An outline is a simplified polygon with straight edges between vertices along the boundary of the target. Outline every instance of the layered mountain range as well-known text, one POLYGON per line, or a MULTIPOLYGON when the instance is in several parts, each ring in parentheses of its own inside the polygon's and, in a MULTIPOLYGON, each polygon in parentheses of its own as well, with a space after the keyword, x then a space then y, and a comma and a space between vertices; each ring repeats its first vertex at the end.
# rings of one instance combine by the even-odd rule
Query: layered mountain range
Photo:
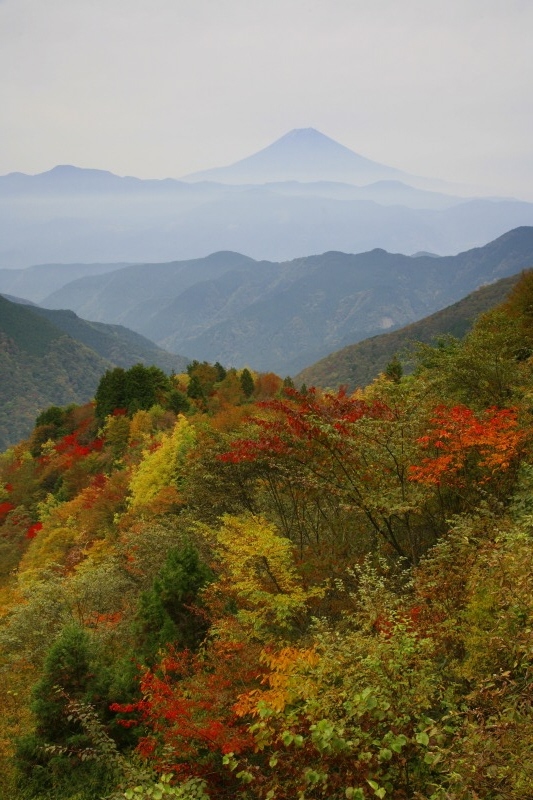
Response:
POLYGON ((381 250, 355 255, 334 252, 284 263, 258 262, 236 253, 216 253, 205 259, 163 264, 123 266, 113 271, 110 265, 73 265, 73 272, 90 273, 69 283, 69 265, 0 271, 0 292, 8 278, 17 278, 17 286, 56 310, 0 299, 0 409, 0 445, 6 446, 27 434, 37 413, 51 404, 59 405, 90 400, 104 371, 113 365, 128 367, 135 363, 155 364, 168 371, 183 371, 187 358, 164 351, 144 335, 193 359, 221 362, 230 367, 247 364, 260 371, 296 375, 296 382, 333 387, 343 384, 351 388, 368 383, 387 363, 390 358, 414 340, 428 341, 439 332, 462 335, 477 315, 501 300, 521 271, 533 266, 533 227, 512 230, 486 246, 448 257, 394 255, 381 250), (50 285, 68 281, 46 298, 41 297, 49 275, 50 285), (82 316, 101 318, 89 323, 70 310, 61 309, 76 307, 82 316), (137 333, 115 322, 127 322, 137 333))
POLYGON ((228 166, 192 174, 180 179, 146 180, 65 165, 37 175, 14 173, 0 177, 0 268, 17 268, 45 262, 153 262, 199 258, 220 250, 239 252, 253 258, 280 261, 333 250, 360 252, 378 247, 403 254, 424 251, 447 254, 478 246, 517 226, 533 225, 533 204, 507 198, 475 197, 475 192, 432 179, 412 175, 365 158, 313 129, 296 129, 256 154, 228 166))
MULTIPOLYGON (((226 366, 249 366, 261 371, 273 371, 283 376, 296 373, 333 351, 371 336, 400 328, 450 305, 479 287, 533 266, 533 227, 522 227, 509 232, 483 247, 471 249, 455 256, 437 257, 429 255, 407 256, 378 249, 358 254, 334 252, 282 262, 259 261, 231 252, 216 253, 204 259, 136 265, 75 279, 40 300, 43 306, 58 309, 70 308, 83 318, 129 327, 166 349, 197 360, 219 361, 226 366)), ((0 291, 8 291, 2 284, 5 274, 0 274, 0 291)))
MULTIPOLYGON (((99 374, 110 364, 155 363, 168 370, 182 368, 188 358, 293 375, 342 348, 399 329, 460 300, 474 290, 533 266, 533 204, 505 198, 477 197, 467 189, 411 174, 367 159, 313 129, 296 129, 257 153, 231 165, 187 175, 182 180, 145 180, 63 165, 36 176, 14 173, 0 178, 0 292, 44 307, 31 317, 51 324, 55 331, 88 348, 100 361, 85 369, 86 375, 99 374)), ((2 328, 5 383, 16 383, 17 340, 2 328)), ((55 348, 61 337, 41 334, 55 348)), ((58 362, 72 363, 69 355, 53 357, 58 362)), ((57 379, 58 386, 69 384, 65 375, 57 379)), ((32 396, 31 382, 20 391, 32 396)), ((51 402, 70 402, 67 394, 51 402)), ((83 365, 86 352, 77 359, 83 365)))

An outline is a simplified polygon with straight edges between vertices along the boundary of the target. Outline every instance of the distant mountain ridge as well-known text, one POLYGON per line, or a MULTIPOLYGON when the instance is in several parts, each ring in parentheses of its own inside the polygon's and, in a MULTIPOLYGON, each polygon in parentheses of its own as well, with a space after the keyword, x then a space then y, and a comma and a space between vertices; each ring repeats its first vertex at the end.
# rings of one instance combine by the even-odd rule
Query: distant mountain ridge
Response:
POLYGON ((533 204, 502 198, 475 198, 471 190, 429 178, 421 178, 363 157, 314 129, 295 129, 262 150, 227 167, 193 173, 184 179, 145 180, 134 177, 120 177, 107 171, 62 165, 35 176, 13 173, 0 177, 0 268, 26 267, 42 263, 117 262, 154 263, 205 257, 209 252, 228 251, 243 253, 255 259, 281 261, 328 251, 360 252, 378 247, 404 253, 427 251, 443 255, 478 246, 520 225, 533 225, 533 204))
POLYGON ((19 172, 10 173, 0 178, 0 194, 17 193, 23 194, 37 190, 51 190, 56 193, 65 192, 69 194, 77 192, 95 191, 99 193, 103 190, 107 192, 124 192, 134 190, 140 191, 168 189, 172 190, 180 183, 174 179, 142 179, 130 176, 124 177, 118 176, 106 170, 81 168, 71 165, 65 164, 56 166, 42 173, 31 175, 19 172))
POLYGON ((415 321, 455 302, 482 285, 516 273, 533 265, 533 227, 520 227, 483 246, 456 255, 436 258, 432 255, 405 256, 378 249, 353 255, 336 251, 285 262, 258 262, 236 253, 218 253, 204 259, 166 264, 135 265, 102 275, 77 279, 46 298, 42 303, 53 308, 71 308, 82 317, 127 325, 169 350, 194 358, 239 367, 247 365, 263 371, 274 371, 281 375, 293 374, 339 348, 415 321))
POLYGON ((62 287, 65 283, 84 276, 101 274, 119 269, 130 265, 130 263, 116 263, 109 264, 102 263, 92 264, 41 264, 23 269, 0 269, 0 292, 5 295, 9 294, 27 299, 37 303, 52 292, 62 287))

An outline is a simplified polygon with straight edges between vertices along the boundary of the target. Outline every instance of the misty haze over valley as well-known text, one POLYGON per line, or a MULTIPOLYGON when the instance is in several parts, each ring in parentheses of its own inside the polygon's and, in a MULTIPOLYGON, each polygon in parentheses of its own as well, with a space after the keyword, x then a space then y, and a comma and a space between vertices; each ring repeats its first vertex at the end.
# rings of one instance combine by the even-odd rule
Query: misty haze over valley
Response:
POLYGON ((70 309, 84 320, 123 325, 178 356, 292 375, 339 348, 416 321, 458 300, 481 285, 509 275, 533 263, 532 246, 533 204, 510 199, 469 196, 467 188, 408 174, 364 158, 314 129, 295 129, 261 151, 225 167, 189 174, 181 180, 144 180, 63 165, 34 176, 15 173, 0 178, 1 292, 54 309, 70 309))
POLYGON ((41 263, 108 262, 153 262, 200 258, 224 249, 262 260, 282 261, 331 251, 358 253, 379 247, 394 253, 412 254, 422 250, 448 256, 486 243, 512 228, 533 223, 533 204, 507 198, 474 197, 467 188, 408 174, 364 158, 313 129, 295 129, 267 148, 228 167, 191 174, 180 180, 144 180, 62 165, 35 176, 13 173, 0 177, 0 268, 19 268, 41 263))

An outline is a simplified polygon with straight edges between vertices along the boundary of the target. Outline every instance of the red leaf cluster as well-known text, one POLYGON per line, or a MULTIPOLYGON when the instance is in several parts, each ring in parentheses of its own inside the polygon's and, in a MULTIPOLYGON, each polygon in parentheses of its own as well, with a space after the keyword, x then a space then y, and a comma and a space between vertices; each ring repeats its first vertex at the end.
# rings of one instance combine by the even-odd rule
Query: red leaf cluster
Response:
POLYGON ((226 659, 209 667, 196 656, 186 650, 166 656, 155 669, 146 669, 140 680, 142 701, 124 704, 115 703, 109 708, 120 714, 135 714, 135 719, 118 719, 118 723, 126 727, 141 725, 151 732, 140 740, 137 749, 142 757, 155 760, 160 768, 184 769, 192 774, 194 766, 212 755, 220 756, 231 752, 237 754, 253 748, 254 741, 245 724, 239 720, 232 709, 240 687, 241 671, 238 667, 230 670, 226 659))
POLYGON ((477 469, 485 473, 477 478, 481 482, 487 480, 491 473, 507 469, 517 455, 524 436, 518 425, 517 413, 515 409, 490 408, 477 416, 471 409, 462 405, 451 407, 441 405, 436 408, 431 422, 432 428, 428 434, 418 440, 423 449, 433 454, 424 458, 420 465, 410 466, 410 479, 419 483, 439 485, 443 482, 459 484, 464 483, 464 471, 468 461, 473 461, 477 469))
POLYGON ((16 507, 13 504, 8 501, 5 501, 0 503, 0 518, 7 516, 8 513, 16 507))
POLYGON ((343 438, 353 436, 352 425, 365 417, 372 419, 392 419, 392 412, 386 404, 376 401, 369 403, 357 397, 349 396, 342 390, 335 394, 318 395, 314 388, 304 395, 288 388, 285 399, 275 399, 257 404, 262 408, 272 413, 266 418, 254 418, 250 421, 255 424, 258 435, 253 438, 243 438, 233 441, 230 450, 219 457, 222 462, 235 463, 289 455, 305 454, 306 450, 310 445, 327 443, 329 447, 334 444, 342 448, 343 438))
POLYGON ((26 533, 26 537, 27 539, 31 539, 35 538, 36 534, 43 528, 43 526, 42 522, 39 522, 35 523, 29 527, 26 533))

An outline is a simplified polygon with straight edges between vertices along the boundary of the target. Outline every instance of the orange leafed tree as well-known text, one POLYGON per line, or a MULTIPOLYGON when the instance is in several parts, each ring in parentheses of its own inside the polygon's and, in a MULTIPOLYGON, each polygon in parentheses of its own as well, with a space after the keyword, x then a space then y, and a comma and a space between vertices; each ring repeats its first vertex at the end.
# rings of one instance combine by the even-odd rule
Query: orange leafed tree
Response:
POLYGON ((430 485, 445 485, 464 486, 470 477, 475 478, 478 483, 487 483, 495 473, 507 470, 516 458, 524 438, 524 433, 519 426, 516 410, 491 408, 476 416, 472 410, 462 404, 450 407, 443 405, 436 407, 431 423, 431 430, 417 441, 430 455, 424 458, 421 464, 410 466, 410 477, 412 481, 430 485))

